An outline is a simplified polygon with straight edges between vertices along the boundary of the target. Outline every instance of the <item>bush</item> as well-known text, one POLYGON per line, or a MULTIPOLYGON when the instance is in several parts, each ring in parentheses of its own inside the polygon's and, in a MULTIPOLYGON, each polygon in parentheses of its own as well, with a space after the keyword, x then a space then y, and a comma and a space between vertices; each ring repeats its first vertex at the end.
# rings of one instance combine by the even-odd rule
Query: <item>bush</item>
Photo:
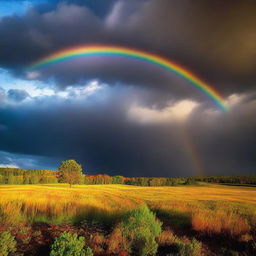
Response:
POLYGON ((107 241, 107 247, 108 245, 107 253, 113 255, 111 254, 118 255, 123 255, 127 256, 129 247, 126 240, 122 234, 120 227, 116 227, 111 233, 108 238, 107 241))
POLYGON ((84 256, 93 256, 93 252, 91 248, 87 246, 85 249, 85 253, 84 256))
POLYGON ((182 241, 181 240, 177 242, 178 251, 180 256, 200 256, 201 254, 201 243, 195 239, 194 239, 189 243, 185 243, 182 241))
POLYGON ((93 256, 92 250, 88 247, 85 247, 85 243, 84 239, 85 238, 80 236, 79 238, 77 234, 72 234, 65 232, 60 235, 60 236, 56 238, 52 246, 52 250, 51 251, 50 256, 93 256))
POLYGON ((191 241, 185 237, 181 239, 175 235, 174 235, 172 231, 168 229, 164 231, 157 237, 157 241, 160 246, 169 246, 171 252, 175 253, 166 255, 177 255, 177 252, 179 256, 200 256, 201 254, 201 243, 195 239, 191 241))
POLYGON ((0 256, 5 256, 14 255, 14 254, 16 251, 16 242, 14 238, 10 233, 10 232, 5 231, 0 234, 0 256))
POLYGON ((172 245, 176 242, 177 238, 173 233, 172 231, 168 229, 169 230, 165 230, 157 237, 157 241, 160 246, 168 246, 172 245))
POLYGON ((129 245, 130 250, 133 254, 141 256, 154 255, 157 251, 158 245, 156 242, 155 238, 161 233, 161 229, 162 223, 156 220, 155 214, 149 210, 147 206, 143 206, 138 209, 133 210, 124 215, 121 221, 120 225, 120 229, 124 237, 127 241, 129 245))
POLYGON ((97 232, 97 233, 92 234, 90 238, 89 244, 92 249, 93 249, 94 253, 99 254, 100 254, 104 251, 103 249, 105 246, 105 239, 104 235, 101 234, 97 232))

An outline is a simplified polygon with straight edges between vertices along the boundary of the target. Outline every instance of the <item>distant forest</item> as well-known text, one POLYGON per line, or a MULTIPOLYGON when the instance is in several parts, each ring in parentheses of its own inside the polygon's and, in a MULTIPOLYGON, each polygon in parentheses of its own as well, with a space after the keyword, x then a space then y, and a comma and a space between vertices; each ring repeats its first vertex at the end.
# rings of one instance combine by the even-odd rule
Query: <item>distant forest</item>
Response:
MULTIPOLYGON (((167 177, 134 177, 114 176, 110 176, 105 174, 95 175, 89 175, 83 174, 81 176, 79 184, 85 184, 89 185, 96 184, 121 184, 143 186, 166 186, 187 185, 191 185, 197 182, 219 183, 224 184, 251 185, 256 185, 256 175, 240 175, 218 176, 208 176, 186 177, 173 178, 167 177)), ((37 184, 58 183, 62 183, 62 181, 58 171, 46 170, 30 170, 11 168, 0 168, 0 184, 37 184)))

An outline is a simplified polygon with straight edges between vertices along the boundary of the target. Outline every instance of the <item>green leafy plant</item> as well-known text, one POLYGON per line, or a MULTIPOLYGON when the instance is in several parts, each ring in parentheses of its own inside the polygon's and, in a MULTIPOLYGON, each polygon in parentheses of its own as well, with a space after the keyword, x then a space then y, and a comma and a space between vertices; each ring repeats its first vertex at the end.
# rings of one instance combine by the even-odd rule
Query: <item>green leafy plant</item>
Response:
POLYGON ((195 239, 194 239, 189 243, 184 243, 183 241, 179 240, 176 245, 177 245, 178 251, 180 256, 200 256, 201 254, 201 246, 202 246, 200 242, 195 239))
POLYGON ((69 183, 70 187, 74 184, 78 184, 81 182, 82 174, 82 167, 74 160, 66 160, 68 161, 63 161, 59 167, 59 170, 60 180, 65 182, 69 183))
POLYGON ((145 205, 137 209, 130 211, 126 214, 123 217, 120 224, 120 227, 122 234, 128 242, 130 250, 133 254, 141 256, 154 255, 157 253, 158 245, 156 241, 156 237, 161 233, 161 229, 162 223, 157 220, 154 213, 149 210, 145 205))
POLYGON ((51 256, 93 256, 93 252, 90 248, 85 246, 85 244, 84 237, 79 236, 79 238, 77 234, 72 234, 65 232, 60 235, 60 236, 56 238, 51 248, 52 248, 50 255, 51 256))
POLYGON ((14 254, 16 251, 16 242, 14 238, 11 234, 11 233, 7 231, 0 233, 0 256, 7 256, 14 255, 14 254))

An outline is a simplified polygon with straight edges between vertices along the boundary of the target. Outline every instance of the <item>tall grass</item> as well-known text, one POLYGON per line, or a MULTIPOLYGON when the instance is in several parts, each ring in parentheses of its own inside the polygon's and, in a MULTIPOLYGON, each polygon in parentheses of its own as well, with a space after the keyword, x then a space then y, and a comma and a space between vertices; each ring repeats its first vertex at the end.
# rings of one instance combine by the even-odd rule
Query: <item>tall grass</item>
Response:
POLYGON ((157 215, 166 224, 173 226, 180 226, 193 229, 197 231, 208 235, 221 234, 233 237, 238 237, 251 232, 255 232, 256 214, 256 189, 249 189, 238 187, 213 186, 189 187, 141 187, 121 185, 87 185, 76 186, 70 189, 67 185, 53 184, 55 185, 0 186, 0 224, 4 224, 9 225, 21 222, 26 223, 44 222, 58 224, 64 222, 76 223, 85 220, 95 220, 108 224, 112 224, 125 211, 136 208, 141 204, 146 203, 157 215))
POLYGON ((197 231, 201 231, 209 235, 222 234, 235 238, 248 233, 251 231, 251 227, 248 222, 245 218, 234 213, 229 211, 221 210, 214 211, 206 210, 201 209, 193 213, 192 220, 192 225, 193 229, 197 231))
MULTIPOLYGON (((80 189, 77 192, 76 189, 66 189, 62 187, 54 187, 26 186, 26 189, 20 186, 20 190, 9 190, 9 186, 6 190, 0 192, 0 222, 3 224, 15 224, 20 222, 29 223, 42 222, 58 224, 63 222, 74 223, 84 220, 90 220, 99 221, 107 224, 114 221, 126 208, 135 208, 137 204, 132 200, 122 200, 113 196, 108 198, 104 195, 96 194, 93 196, 86 194, 80 189)), ((14 189, 17 186, 13 186, 14 189)))

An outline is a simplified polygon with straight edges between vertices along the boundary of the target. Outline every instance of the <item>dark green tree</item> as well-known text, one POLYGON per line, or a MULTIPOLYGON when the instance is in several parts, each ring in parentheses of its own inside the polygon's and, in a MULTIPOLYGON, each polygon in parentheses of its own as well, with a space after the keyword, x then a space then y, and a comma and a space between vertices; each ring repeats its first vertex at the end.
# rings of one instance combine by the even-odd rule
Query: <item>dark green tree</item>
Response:
POLYGON ((123 182, 123 176, 113 176, 111 177, 112 181, 112 184, 122 184, 123 182))
POLYGON ((74 160, 65 160, 67 161, 63 161, 59 167, 60 175, 60 179, 65 182, 67 182, 70 186, 70 187, 75 184, 79 184, 81 180, 82 170, 82 168, 80 164, 79 164, 74 160))

